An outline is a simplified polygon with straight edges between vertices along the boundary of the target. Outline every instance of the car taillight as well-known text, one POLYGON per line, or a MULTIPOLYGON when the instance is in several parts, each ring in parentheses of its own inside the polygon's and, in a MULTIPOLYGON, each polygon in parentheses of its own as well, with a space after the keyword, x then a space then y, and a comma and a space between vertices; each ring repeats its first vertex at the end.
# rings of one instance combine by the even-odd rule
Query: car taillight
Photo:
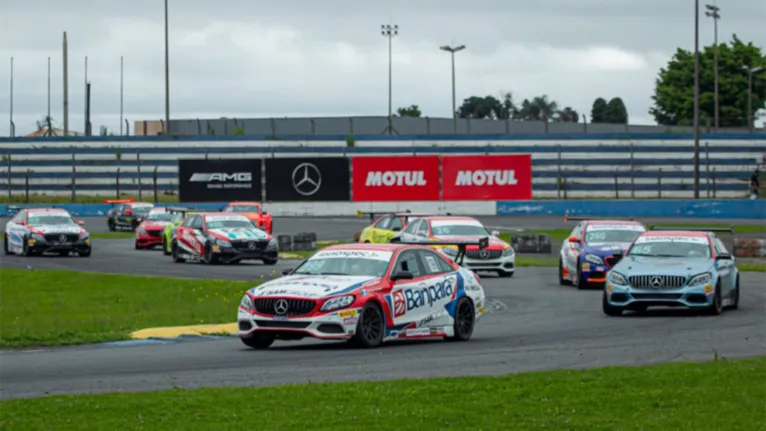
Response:
POLYGON ((126 216, 127 215, 131 215, 133 214, 132 210, 129 210, 129 209, 125 211, 126 216))

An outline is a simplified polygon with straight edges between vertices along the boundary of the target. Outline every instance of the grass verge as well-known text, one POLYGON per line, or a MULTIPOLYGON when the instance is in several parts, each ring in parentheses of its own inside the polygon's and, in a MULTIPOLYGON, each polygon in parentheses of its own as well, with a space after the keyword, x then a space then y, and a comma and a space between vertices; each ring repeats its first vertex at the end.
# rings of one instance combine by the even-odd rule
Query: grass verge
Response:
POLYGON ((123 430, 182 430, 245 429, 253 426, 253 416, 242 412, 242 406, 252 406, 258 412, 258 430, 308 429, 315 430, 339 430, 380 429, 413 430, 447 429, 494 430, 588 430, 724 430, 731 431, 763 429, 763 401, 766 396, 766 358, 723 360, 706 363, 679 363, 638 367, 613 367, 582 371, 566 370, 518 374, 508 376, 295 385, 260 388, 249 387, 65 396, 0 401, 3 413, 0 428, 32 430, 85 430, 97 423, 100 429, 123 430))
POLYGON ((2 268, 0 272, 0 283, 2 287, 2 300, 0 304, 0 348, 9 348, 48 345, 62 345, 114 341, 129 339, 129 333, 142 328, 233 322, 238 303, 245 291, 260 282, 147 277, 52 270, 34 270, 2 268))

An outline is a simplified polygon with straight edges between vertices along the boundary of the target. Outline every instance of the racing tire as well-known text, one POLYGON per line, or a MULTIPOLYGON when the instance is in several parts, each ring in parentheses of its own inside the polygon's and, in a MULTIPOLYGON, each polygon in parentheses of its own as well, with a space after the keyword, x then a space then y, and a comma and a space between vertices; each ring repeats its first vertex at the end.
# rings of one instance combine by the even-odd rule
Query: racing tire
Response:
POLYGON ((135 243, 135 249, 138 250, 142 249, 144 247, 139 246, 138 243, 135 243))
POLYGON ((380 346, 382 344, 385 332, 385 319, 381 308, 376 302, 367 302, 359 316, 356 329, 356 333, 352 339, 352 343, 359 347, 366 348, 372 348, 380 346))
POLYGON ((177 243, 174 240, 171 245, 171 252, 172 258, 174 263, 183 263, 187 260, 186 259, 179 256, 179 252, 177 243))
POLYGON ((114 221, 110 219, 109 221, 108 219, 108 229, 110 232, 114 232, 116 229, 114 221))
POLYGON ((29 249, 28 244, 28 239, 25 235, 22 240, 23 242, 22 251, 22 255, 26 257, 34 256, 36 254, 31 250, 29 249))
POLYGON ((720 280, 715 287, 715 291, 713 297, 713 304, 706 309, 706 314, 713 316, 721 315, 723 311, 722 299, 720 280))
POLYGON ((515 271, 498 271, 498 276, 502 278, 510 278, 514 276, 515 271))
POLYGON ((558 275, 559 273, 559 284, 563 286, 570 285, 572 284, 572 282, 568 280, 566 280, 563 276, 563 262, 561 258, 559 260, 558 275))
POLYGON ((199 260, 203 263, 209 265, 214 265, 220 263, 219 257, 212 253, 212 249, 209 244, 206 244, 202 258, 199 260))
POLYGON ((167 256, 172 254, 172 250, 169 249, 166 238, 163 234, 163 241, 162 246, 163 254, 167 256))
POLYGON ((279 261, 276 259, 262 259, 263 264, 271 266, 276 264, 279 261))
POLYGON ((4 236, 4 243, 3 241, 4 249, 4 253, 5 255, 9 255, 13 254, 10 250, 7 236, 4 236))
POLYGON ((583 290, 588 288, 588 284, 584 281, 580 267, 578 263, 577 277, 577 281, 576 286, 578 290, 583 290))
POLYGON ((463 297, 458 302, 455 309, 455 315, 453 329, 454 335, 446 338, 451 341, 467 341, 471 338, 475 325, 475 311, 473 302, 468 297, 463 297))
POLYGON ((273 334, 261 333, 256 333, 248 337, 240 337, 241 341, 247 346, 254 349, 267 349, 272 345, 275 340, 275 336, 273 334))
POLYGON ((623 314, 624 308, 622 307, 614 306, 608 303, 606 291, 602 292, 602 312, 608 316, 614 317, 618 317, 623 314))
POLYGON ((92 248, 88 248, 87 251, 78 251, 77 253, 79 257, 89 257, 91 256, 92 248))
POLYGON ((739 299, 740 295, 740 281, 739 276, 738 274, 736 279, 734 291, 732 293, 732 302, 727 308, 727 309, 732 310, 737 310, 738 308, 739 299))

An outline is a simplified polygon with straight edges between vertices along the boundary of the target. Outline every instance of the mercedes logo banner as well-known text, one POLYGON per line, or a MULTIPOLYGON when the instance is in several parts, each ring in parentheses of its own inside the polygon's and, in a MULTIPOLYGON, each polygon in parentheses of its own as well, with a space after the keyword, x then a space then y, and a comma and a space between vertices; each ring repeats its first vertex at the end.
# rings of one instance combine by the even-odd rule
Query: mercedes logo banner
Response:
POLYGON ((262 159, 183 159, 178 161, 179 202, 203 202, 242 201, 263 201, 261 178, 262 159))
POLYGON ((325 158, 271 158, 265 160, 266 196, 269 201, 279 202, 302 201, 350 201, 350 163, 348 158, 342 157, 327 157, 325 158))

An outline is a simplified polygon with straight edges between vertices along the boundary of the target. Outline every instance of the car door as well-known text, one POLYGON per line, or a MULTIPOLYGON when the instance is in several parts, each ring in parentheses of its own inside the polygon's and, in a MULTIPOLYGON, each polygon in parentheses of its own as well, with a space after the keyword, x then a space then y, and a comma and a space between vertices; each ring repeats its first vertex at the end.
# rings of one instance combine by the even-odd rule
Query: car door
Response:
POLYGON ((388 230, 392 220, 392 216, 389 215, 381 218, 376 222, 372 228, 372 233, 370 241, 373 243, 387 243, 393 235, 393 232, 388 230))
POLYGON ((418 322, 418 327, 442 327, 450 323, 449 315, 445 306, 448 303, 453 300, 457 293, 457 271, 435 252, 430 250, 416 250, 419 256, 426 274, 429 278, 429 286, 435 286, 431 291, 436 293, 428 297, 434 301, 425 317, 418 322))
POLYGON ((410 222, 401 232, 399 236, 402 240, 407 242, 416 241, 417 239, 415 234, 421 223, 424 223, 424 220, 420 219, 415 219, 410 222))
MULTIPOLYGON (((570 243, 567 237, 562 245, 563 262, 564 266, 570 274, 576 274, 577 272, 578 259, 581 247, 581 243, 570 243)), ((580 222, 573 230, 570 234, 570 238, 573 236, 579 238, 582 242, 582 236, 584 223, 580 222)))
POLYGON ((200 214, 187 218, 179 227, 177 233, 177 242, 180 247, 190 253, 201 255, 204 249, 203 244, 200 239, 202 235, 202 222, 200 214), (195 228, 195 226, 199 226, 199 228, 195 228))
MULTIPOLYGON (((721 281, 723 293, 728 294, 733 289, 735 284, 734 276, 734 271, 735 263, 732 256, 732 260, 723 260, 717 261, 715 265, 721 281)), ((721 240, 717 237, 713 237, 712 240, 716 256, 723 254, 730 254, 721 240)))
POLYGON ((427 274, 419 257, 415 250, 405 250, 398 255, 391 273, 395 274, 400 271, 407 271, 413 274, 413 279, 405 280, 397 280, 392 282, 391 295, 392 301, 391 314, 395 325, 414 322, 419 322, 431 313, 431 305, 429 304, 427 290, 432 277, 427 274))
POLYGON ((9 247, 12 250, 16 248, 20 248, 22 245, 23 238, 27 231, 25 224, 26 210, 21 209, 7 224, 5 229, 7 234, 9 247))

